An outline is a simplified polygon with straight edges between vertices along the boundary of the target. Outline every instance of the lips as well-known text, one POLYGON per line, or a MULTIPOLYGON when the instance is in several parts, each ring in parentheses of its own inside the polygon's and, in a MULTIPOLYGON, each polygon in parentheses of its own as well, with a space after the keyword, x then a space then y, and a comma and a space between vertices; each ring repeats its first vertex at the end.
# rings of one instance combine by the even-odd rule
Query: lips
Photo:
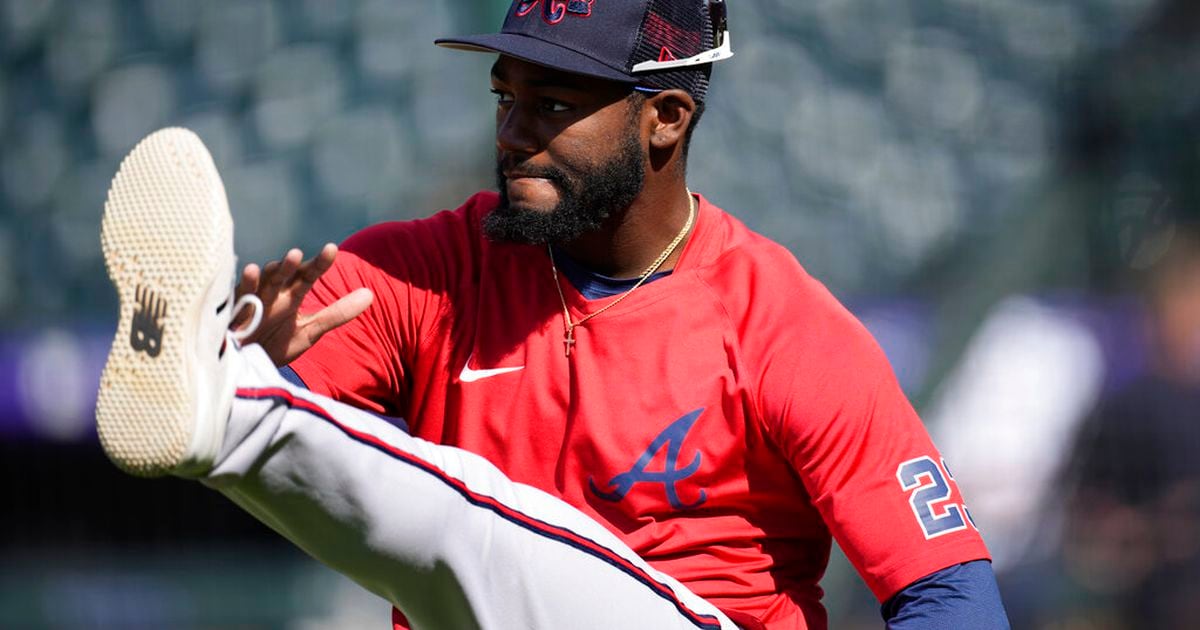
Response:
POLYGON ((551 179, 543 175, 539 175, 528 173, 511 173, 507 172, 503 174, 507 180, 511 181, 523 179, 539 179, 548 180, 551 179))
POLYGON ((503 172, 504 180, 503 184, 511 198, 518 199, 530 199, 536 197, 543 197, 560 188, 558 180, 553 174, 525 169, 520 169, 503 172))
POLYGON ((529 209, 542 209, 547 210, 557 205, 568 188, 568 180, 562 172, 552 166, 544 166, 532 163, 528 156, 519 159, 515 156, 499 155, 496 171, 499 189, 505 202, 529 209))
POLYGON ((531 164, 526 160, 518 160, 506 157, 501 157, 498 164, 500 174, 507 180, 532 179, 542 179, 552 182, 559 182, 562 178, 562 173, 551 167, 541 167, 531 164))
POLYGON ((551 180, 541 177, 519 176, 521 177, 510 178, 506 180, 505 185, 510 195, 514 197, 519 197, 523 198, 532 195, 543 195, 554 189, 554 184, 551 180))
POLYGON ((503 176, 508 180, 527 179, 543 179, 553 181, 557 179, 556 174, 552 169, 532 169, 527 168, 523 169, 506 169, 502 171, 503 176))

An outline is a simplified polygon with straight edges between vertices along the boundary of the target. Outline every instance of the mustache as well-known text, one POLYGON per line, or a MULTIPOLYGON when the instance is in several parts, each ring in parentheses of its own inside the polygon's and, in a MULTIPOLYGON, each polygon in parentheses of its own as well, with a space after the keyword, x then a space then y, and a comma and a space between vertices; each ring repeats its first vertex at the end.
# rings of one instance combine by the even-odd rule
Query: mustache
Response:
POLYGON ((565 172, 555 167, 526 164, 521 160, 501 157, 497 162, 496 173, 498 181, 503 184, 509 179, 506 173, 517 174, 524 177, 543 178, 558 184, 565 184, 569 182, 569 178, 565 172))

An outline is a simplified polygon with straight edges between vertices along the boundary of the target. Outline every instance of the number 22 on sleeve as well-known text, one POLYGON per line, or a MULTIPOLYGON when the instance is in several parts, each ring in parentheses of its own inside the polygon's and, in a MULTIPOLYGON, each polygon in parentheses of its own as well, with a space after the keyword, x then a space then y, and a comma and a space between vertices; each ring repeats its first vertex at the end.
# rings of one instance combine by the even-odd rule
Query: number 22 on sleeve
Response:
POLYGON ((900 463, 896 475, 902 489, 907 492, 911 492, 909 499, 910 506, 927 540, 932 538, 968 528, 968 523, 973 527, 974 523, 965 505, 946 501, 952 496, 954 479, 944 461, 939 464, 927 455, 900 463))

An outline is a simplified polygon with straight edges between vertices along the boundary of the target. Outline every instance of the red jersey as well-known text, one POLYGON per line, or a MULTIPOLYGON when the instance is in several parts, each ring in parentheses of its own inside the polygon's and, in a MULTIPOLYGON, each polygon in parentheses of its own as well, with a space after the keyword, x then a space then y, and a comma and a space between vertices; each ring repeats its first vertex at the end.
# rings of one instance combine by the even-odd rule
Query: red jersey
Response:
MULTIPOLYGON (((329 334, 291 365, 313 391, 378 413, 405 418, 413 435, 484 455, 511 478, 559 497, 609 528, 649 563, 736 617, 753 616, 772 629, 826 627, 819 585, 834 537, 880 601, 927 574, 957 563, 989 557, 947 469, 872 336, 782 247, 700 198, 697 224, 671 275, 640 287, 619 304, 575 329, 576 346, 565 357, 563 312, 545 247, 487 241, 481 234, 480 219, 499 203, 496 193, 478 193, 460 208, 415 221, 385 223, 365 229, 346 240, 333 268, 313 287, 304 310, 310 312, 361 286, 372 288, 376 300, 363 315, 329 334)), ((562 289, 574 322, 615 299, 587 300, 563 278, 562 289)))

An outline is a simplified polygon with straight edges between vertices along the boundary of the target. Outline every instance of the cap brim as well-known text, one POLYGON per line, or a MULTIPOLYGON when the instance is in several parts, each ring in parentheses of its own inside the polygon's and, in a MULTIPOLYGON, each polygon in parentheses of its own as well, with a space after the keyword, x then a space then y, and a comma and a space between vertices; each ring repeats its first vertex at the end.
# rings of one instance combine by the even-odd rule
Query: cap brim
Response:
POLYGON ((637 83, 639 79, 568 48, 521 34, 509 33, 495 33, 451 38, 442 38, 435 40, 435 44, 448 48, 468 51, 498 53, 539 65, 571 73, 628 83, 637 83))

